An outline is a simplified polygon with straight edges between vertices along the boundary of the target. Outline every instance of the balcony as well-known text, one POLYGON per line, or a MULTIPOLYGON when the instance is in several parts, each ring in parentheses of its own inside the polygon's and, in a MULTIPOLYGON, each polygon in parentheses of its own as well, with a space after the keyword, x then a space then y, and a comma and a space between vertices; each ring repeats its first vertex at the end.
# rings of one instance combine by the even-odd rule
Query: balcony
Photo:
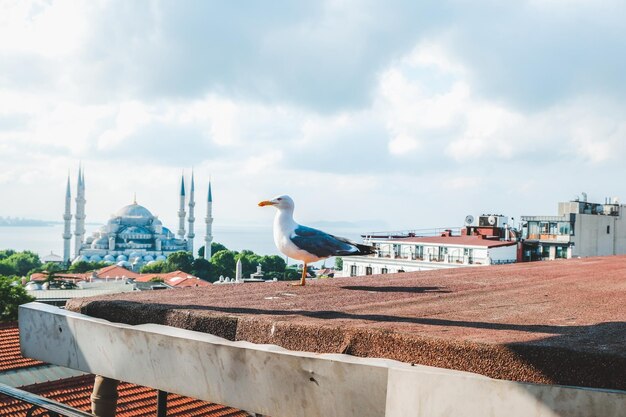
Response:
POLYGON ((566 234, 549 234, 543 233, 541 234, 528 234, 527 240, 532 240, 547 241, 556 242, 560 242, 565 243, 570 241, 571 239, 570 235, 566 234))

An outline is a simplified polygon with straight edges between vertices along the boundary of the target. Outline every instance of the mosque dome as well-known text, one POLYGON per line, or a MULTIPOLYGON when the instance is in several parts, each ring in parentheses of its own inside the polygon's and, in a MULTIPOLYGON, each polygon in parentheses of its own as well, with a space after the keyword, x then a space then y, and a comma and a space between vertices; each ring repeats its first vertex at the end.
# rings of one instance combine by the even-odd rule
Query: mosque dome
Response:
POLYGON ((116 260, 114 256, 110 254, 108 254, 104 256, 104 261, 107 262, 114 263, 116 260))
POLYGON ((90 258, 90 262, 100 262, 102 259, 99 255, 95 254, 97 255, 92 255, 90 258))
POLYGON ((132 268, 132 266, 130 262, 125 261, 121 261, 116 264, 116 265, 124 268, 132 268))
POLYGON ((162 227, 162 233, 167 239, 171 239, 174 238, 174 234, 171 231, 171 230, 166 227, 162 227))
POLYGON ((145 262, 149 262, 154 260, 154 257, 151 255, 147 255, 143 258, 145 262))
POLYGON ((117 257, 117 261, 122 262, 127 260, 126 256, 124 255, 120 255, 118 256, 117 257))
POLYGON ((129 256, 128 260, 133 260, 137 258, 142 258, 142 254, 141 254, 137 252, 132 252, 129 256))
POLYGON ((87 262, 90 260, 85 256, 83 255, 79 255, 81 256, 76 257, 72 263, 73 264, 80 262, 87 262))
POLYGON ((128 239, 132 238, 139 239, 148 239, 152 237, 151 231, 144 227, 140 226, 129 226, 120 231, 118 235, 122 238, 126 238, 128 239))
POLYGON ((108 244, 108 239, 104 237, 101 237, 96 239, 91 243, 91 247, 95 249, 102 248, 108 248, 109 242, 108 244))
POLYGON ((156 261, 166 261, 167 259, 167 257, 163 255, 159 255, 156 257, 156 261))
POLYGON ((121 217, 128 217, 143 218, 148 219, 154 217, 150 211, 146 208, 136 203, 134 203, 123 207, 117 211, 116 216, 121 217))

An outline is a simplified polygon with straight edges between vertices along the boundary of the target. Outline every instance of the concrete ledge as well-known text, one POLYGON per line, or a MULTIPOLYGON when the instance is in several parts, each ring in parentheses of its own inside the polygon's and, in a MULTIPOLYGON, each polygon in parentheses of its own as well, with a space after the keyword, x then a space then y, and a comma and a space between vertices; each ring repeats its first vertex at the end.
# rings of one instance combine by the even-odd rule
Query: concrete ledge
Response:
POLYGON ((75 369, 183 395, 273 416, 342 416, 357 415, 371 417, 384 415, 388 361, 356 358, 345 355, 318 355, 310 353, 290 352, 276 346, 255 345, 248 342, 231 342, 216 336, 158 325, 129 326, 92 318, 39 303, 31 303, 20 307, 20 330, 23 355, 75 369))
POLYGON ((605 390, 583 389, 551 385, 531 384, 496 380, 473 374, 456 372, 449 373, 427 370, 416 371, 394 368, 390 368, 389 373, 386 417, 461 416, 468 417, 502 416, 509 417, 623 417, 626 409, 626 392, 605 390))
POLYGON ((626 407, 626 392, 536 385, 495 380, 470 373, 407 364, 385 359, 358 358, 340 354, 321 354, 289 351, 273 345, 258 345, 248 342, 233 342, 212 335, 154 324, 133 326, 97 319, 38 303, 30 303, 20 307, 19 319, 22 351, 25 356, 83 371, 277 417, 334 416, 355 416, 366 417, 427 415, 433 417, 457 415, 472 416, 511 416, 511 404, 515 405, 519 416, 543 417, 564 416, 618 416, 626 407))
POLYGON ((493 378, 525 382, 626 390, 626 308, 626 285, 626 256, 604 257, 422 272, 320 280, 303 287, 293 287, 284 282, 256 284, 217 286, 181 291, 144 292, 70 300, 65 308, 90 316, 128 324, 153 323, 213 334, 227 339, 278 345, 287 349, 323 353, 345 353, 355 356, 393 359, 404 362, 477 373, 493 378))

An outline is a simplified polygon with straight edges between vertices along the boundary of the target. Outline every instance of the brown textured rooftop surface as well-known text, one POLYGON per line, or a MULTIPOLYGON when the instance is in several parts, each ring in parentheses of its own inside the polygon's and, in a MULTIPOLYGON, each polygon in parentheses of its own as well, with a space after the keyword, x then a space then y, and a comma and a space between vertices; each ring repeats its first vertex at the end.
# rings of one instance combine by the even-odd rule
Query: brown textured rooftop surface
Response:
POLYGON ((363 357, 382 357, 406 362, 474 372, 496 378, 533 382, 622 389, 626 387, 626 256, 538 262, 508 265, 323 280, 311 282, 305 287, 292 287, 286 282, 213 286, 204 288, 121 294, 69 301, 66 308, 92 316, 130 324, 156 323, 214 334, 228 339, 275 344, 289 349, 316 352, 340 352, 363 357))

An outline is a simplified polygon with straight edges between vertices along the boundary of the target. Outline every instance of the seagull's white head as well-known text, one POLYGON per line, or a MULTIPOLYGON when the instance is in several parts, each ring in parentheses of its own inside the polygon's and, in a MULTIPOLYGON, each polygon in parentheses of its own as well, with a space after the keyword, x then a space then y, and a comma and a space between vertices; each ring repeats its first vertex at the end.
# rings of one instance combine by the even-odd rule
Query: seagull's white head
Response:
POLYGON ((258 205, 261 207, 270 205, 275 207, 280 210, 293 210, 295 205, 293 199, 287 195, 282 195, 269 200, 261 201, 258 205))

